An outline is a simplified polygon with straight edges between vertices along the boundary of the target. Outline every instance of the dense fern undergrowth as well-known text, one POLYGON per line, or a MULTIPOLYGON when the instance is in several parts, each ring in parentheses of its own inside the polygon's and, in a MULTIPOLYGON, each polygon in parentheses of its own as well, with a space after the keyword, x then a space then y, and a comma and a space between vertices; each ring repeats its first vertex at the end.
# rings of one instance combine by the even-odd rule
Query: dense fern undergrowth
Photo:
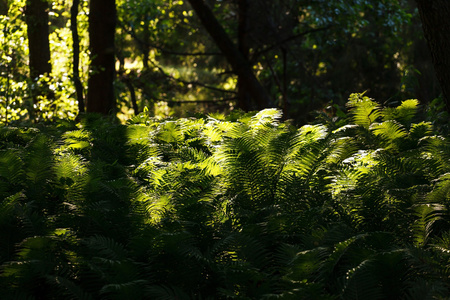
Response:
POLYGON ((407 100, 397 107, 384 108, 360 93, 350 96, 347 115, 332 119, 322 118, 315 123, 298 128, 281 120, 280 111, 269 109, 253 114, 218 115, 170 120, 157 120, 142 114, 133 118, 124 126, 93 116, 87 116, 78 124, 28 128, 0 127, 0 281, 1 299, 421 299, 444 299, 450 294, 450 139, 417 114, 417 100, 407 100))

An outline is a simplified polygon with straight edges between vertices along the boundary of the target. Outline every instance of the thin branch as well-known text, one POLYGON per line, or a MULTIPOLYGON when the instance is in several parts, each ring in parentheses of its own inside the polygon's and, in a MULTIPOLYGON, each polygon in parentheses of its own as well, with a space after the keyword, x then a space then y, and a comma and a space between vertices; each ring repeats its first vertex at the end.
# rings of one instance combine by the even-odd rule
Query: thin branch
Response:
POLYGON ((132 29, 128 29, 121 23, 120 22, 120 27, 126 32, 132 36, 141 46, 143 45, 149 47, 151 47, 160 51, 165 54, 175 55, 182 56, 215 56, 213 55, 219 56, 223 56, 223 54, 219 52, 180 52, 169 50, 160 46, 154 44, 147 41, 144 41, 139 38, 132 29))
POLYGON ((158 102, 164 102, 174 104, 178 104, 197 103, 210 103, 227 102, 236 101, 237 99, 237 97, 233 97, 229 98, 212 99, 208 100, 191 100, 187 99, 173 100, 169 100, 154 98, 152 99, 158 102))
POLYGON ((308 34, 322 31, 327 30, 333 26, 331 25, 323 27, 308 30, 295 35, 291 36, 280 41, 273 45, 267 47, 261 50, 256 52, 253 56, 253 57, 257 57, 269 51, 293 40, 304 36, 308 34))
POLYGON ((166 74, 164 70, 152 60, 150 60, 150 62, 153 66, 157 68, 162 75, 170 79, 171 80, 183 83, 188 85, 189 84, 201 86, 208 89, 217 91, 225 93, 238 94, 234 91, 226 90, 211 86, 195 81, 188 81, 176 78, 168 74, 166 74))

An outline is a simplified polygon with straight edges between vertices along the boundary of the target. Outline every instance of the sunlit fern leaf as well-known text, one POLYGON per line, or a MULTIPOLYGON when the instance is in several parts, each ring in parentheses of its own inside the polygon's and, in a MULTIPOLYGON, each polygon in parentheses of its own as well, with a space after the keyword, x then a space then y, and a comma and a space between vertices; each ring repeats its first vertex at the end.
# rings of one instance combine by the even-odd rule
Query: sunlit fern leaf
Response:
POLYGON ((422 122, 415 124, 411 124, 411 127, 409 133, 411 137, 415 140, 419 141, 423 138, 431 135, 433 131, 433 127, 431 123, 429 122, 422 122))
POLYGON ((352 121, 356 124, 368 129, 371 124, 375 122, 382 116, 382 112, 381 112, 378 104, 368 97, 363 95, 364 93, 361 94, 355 93, 350 95, 347 105, 350 109, 352 117, 352 121))
POLYGON ((137 124, 150 126, 154 124, 156 122, 155 118, 150 116, 147 109, 147 111, 145 111, 146 107, 145 109, 144 107, 144 111, 137 115, 135 115, 131 117, 127 121, 127 125, 137 125, 137 124))
POLYGON ((141 144, 145 145, 149 143, 152 131, 156 128, 150 127, 152 126, 134 125, 130 125, 126 127, 127 142, 132 145, 137 144, 141 144))
POLYGON ((325 162, 329 165, 335 165, 341 163, 346 159, 350 157, 355 154, 358 150, 358 146, 353 137, 338 137, 333 139, 330 144, 331 152, 327 157, 325 162))
POLYGON ((205 125, 205 129, 203 130, 203 134, 205 134, 208 140, 211 144, 216 144, 216 143, 221 141, 223 137, 222 132, 219 128, 217 128, 213 122, 210 122, 205 125))
POLYGON ((282 114, 280 110, 271 108, 269 109, 265 109, 260 111, 254 115, 251 119, 250 126, 253 130, 257 130, 265 127, 269 125, 271 125, 275 126, 278 124, 278 120, 282 117, 282 114))
POLYGON ((410 99, 408 100, 402 101, 401 105, 397 107, 393 108, 385 108, 383 111, 383 120, 387 121, 388 120, 395 120, 400 122, 405 125, 409 124, 417 113, 419 103, 417 99, 410 99))
POLYGON ((450 142, 442 136, 430 136, 423 139, 426 144, 425 148, 426 152, 425 155, 429 157, 435 164, 436 170, 434 170, 436 174, 440 174, 450 172, 450 142))
MULTIPOLYGON (((296 151, 290 155, 293 160, 287 169, 294 171, 296 175, 305 178, 311 179, 320 168, 325 166, 324 162, 332 150, 330 143, 330 137, 322 127, 317 127, 312 133, 304 135, 304 133, 301 128, 299 135, 294 143, 297 147, 296 151)), ((321 177, 317 177, 318 180, 321 177)))
POLYGON ((82 129, 79 130, 64 132, 63 137, 64 144, 57 151, 63 151, 67 149, 82 153, 85 153, 85 151, 89 151, 92 146, 92 139, 93 139, 92 135, 89 131, 82 129))
POLYGON ((59 180, 67 178, 75 181, 76 177, 88 171, 86 161, 79 156, 71 154, 64 154, 56 157, 56 160, 54 168, 56 177, 59 180))
POLYGON ((305 125, 300 128, 293 142, 295 145, 301 148, 308 148, 308 146, 312 145, 319 141, 319 140, 323 140, 328 134, 328 128, 323 125, 318 124, 320 125, 305 125))
POLYGON ((168 143, 177 143, 181 142, 184 138, 184 136, 179 124, 176 123, 178 122, 172 121, 168 121, 161 123, 157 130, 157 138, 162 141, 168 143))
POLYGON ((388 120, 381 123, 371 125, 370 128, 375 135, 382 137, 382 146, 387 149, 394 148, 398 147, 396 143, 399 140, 405 137, 407 133, 401 125, 395 121, 388 120))
POLYGON ((445 173, 435 180, 435 185, 433 189, 427 196, 427 200, 430 202, 435 203, 439 203, 444 204, 448 206, 450 203, 450 173, 445 173))

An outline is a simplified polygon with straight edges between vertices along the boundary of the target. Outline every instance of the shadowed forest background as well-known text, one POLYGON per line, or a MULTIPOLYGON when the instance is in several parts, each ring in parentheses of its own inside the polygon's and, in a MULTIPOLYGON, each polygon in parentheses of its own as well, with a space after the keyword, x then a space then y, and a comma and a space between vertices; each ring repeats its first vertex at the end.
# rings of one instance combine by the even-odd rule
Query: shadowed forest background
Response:
POLYGON ((74 119, 79 112, 89 111, 116 114, 123 120, 146 109, 155 116, 185 116, 189 113, 202 112, 226 112, 238 108, 246 111, 272 107, 282 109, 286 118, 291 118, 300 123, 310 120, 309 113, 332 105, 342 107, 351 93, 367 91, 367 95, 389 105, 398 104, 401 99, 417 98, 423 104, 429 104, 441 94, 415 2, 411 1, 308 1, 294 0, 272 1, 205 1, 192 1, 205 17, 201 18, 189 1, 115 1, 90 1, 29 1, 28 8, 25 1, 1 1, 1 123, 6 124, 27 121, 62 119, 74 119), (89 10, 93 26, 89 29, 89 10))
POLYGON ((260 0, 85 0, 61 1, 32 0, 0 0, 0 298, 17 300, 102 299, 411 299, 447 299, 450 294, 450 146, 449 134, 450 86, 450 3, 446 0, 387 1, 357 0, 348 1, 260 0))

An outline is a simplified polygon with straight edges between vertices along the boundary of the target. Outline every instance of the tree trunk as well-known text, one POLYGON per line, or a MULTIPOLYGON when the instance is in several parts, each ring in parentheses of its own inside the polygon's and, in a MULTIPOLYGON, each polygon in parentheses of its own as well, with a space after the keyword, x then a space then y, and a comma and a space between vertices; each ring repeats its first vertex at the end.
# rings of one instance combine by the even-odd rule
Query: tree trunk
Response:
POLYGON ((79 77, 79 38, 77 24, 77 19, 79 3, 79 0, 73 0, 71 11, 71 28, 73 44, 72 46, 73 56, 73 78, 77 97, 79 113, 84 113, 85 109, 83 93, 83 87, 81 81, 79 77))
POLYGON ((90 0, 89 27, 89 33, 91 58, 90 73, 88 83, 87 106, 87 112, 93 112, 100 113, 105 115, 113 113, 115 106, 115 100, 113 83, 115 76, 115 50, 114 41, 116 21, 116 8, 114 0, 90 0))
MULTIPOLYGON (((249 4, 248 0, 238 0, 238 48, 244 58, 248 61, 249 55, 248 35, 249 25, 248 15, 249 11, 249 4)), ((237 85, 238 91, 237 98, 238 96, 238 107, 244 111, 248 111, 251 106, 251 99, 248 91, 246 87, 245 80, 242 75, 238 75, 237 85)))
POLYGON ((9 4, 8 0, 0 0, 0 15, 5 15, 5 17, 8 13, 9 8, 9 4))
MULTIPOLYGON (((52 67, 50 61, 49 33, 48 2, 45 0, 28 0, 25 10, 25 17, 27 25, 29 52, 29 62, 30 76, 32 81, 36 82, 40 75, 50 74, 52 67)), ((37 94, 39 94, 43 91, 34 91, 33 94, 34 104, 37 100, 37 94)))
POLYGON ((431 53, 436 75, 442 89, 444 100, 446 104, 447 111, 450 112, 450 28, 450 1, 446 0, 417 0, 418 9, 421 17, 423 31, 431 53))
POLYGON ((201 22, 225 57, 232 67, 234 72, 235 72, 245 86, 256 104, 256 109, 262 109, 272 104, 272 100, 253 73, 250 65, 248 61, 231 40, 210 9, 204 2, 204 0, 188 0, 191 5, 196 12, 201 22))

